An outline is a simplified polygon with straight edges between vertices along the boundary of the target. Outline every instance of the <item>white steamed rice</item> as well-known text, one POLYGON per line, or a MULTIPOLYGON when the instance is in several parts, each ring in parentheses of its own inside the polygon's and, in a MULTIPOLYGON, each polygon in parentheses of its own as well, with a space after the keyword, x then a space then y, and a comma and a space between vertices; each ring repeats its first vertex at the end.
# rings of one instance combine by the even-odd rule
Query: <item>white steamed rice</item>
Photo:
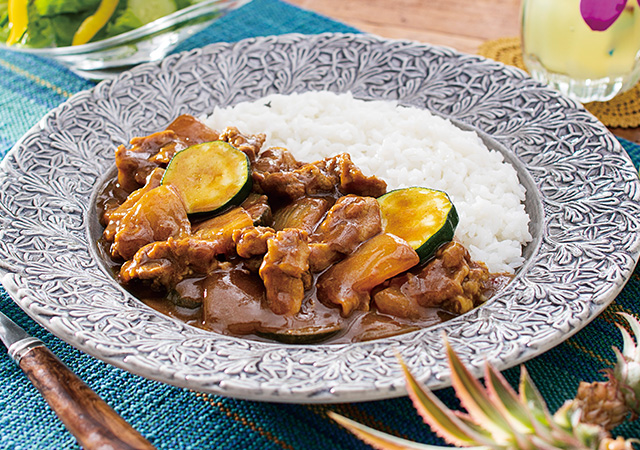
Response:
POLYGON ((523 263, 522 246, 532 239, 528 229, 529 218, 524 207, 525 189, 519 183, 515 169, 504 160, 501 153, 488 149, 476 133, 462 130, 450 122, 421 109, 402 107, 391 101, 365 101, 354 99, 351 94, 336 94, 328 92, 310 92, 302 94, 274 95, 224 109, 217 108, 205 121, 212 128, 220 130, 233 125, 246 134, 266 133, 265 149, 270 146, 286 147, 299 161, 311 162, 346 151, 366 175, 374 174, 386 181, 390 190, 401 187, 422 186, 447 191, 461 218, 455 235, 469 250, 473 259, 485 262, 490 270, 512 272, 523 263))

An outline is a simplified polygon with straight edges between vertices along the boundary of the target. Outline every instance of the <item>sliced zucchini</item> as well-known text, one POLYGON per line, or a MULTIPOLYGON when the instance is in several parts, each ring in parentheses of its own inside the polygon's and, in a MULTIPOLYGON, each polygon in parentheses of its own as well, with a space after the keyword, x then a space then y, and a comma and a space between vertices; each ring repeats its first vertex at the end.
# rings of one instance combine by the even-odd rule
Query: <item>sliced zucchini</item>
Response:
POLYGON ((256 330, 256 334, 261 337, 289 344, 312 344, 326 340, 338 334, 343 329, 337 324, 333 325, 329 325, 311 326, 302 328, 282 329, 271 329, 267 328, 256 330))
POLYGON ((203 302, 202 298, 181 295, 181 293, 176 290, 171 290, 167 295, 167 300, 179 307, 190 309, 194 309, 202 307, 203 302))
POLYGON ((186 278, 177 283, 168 293, 166 298, 172 303, 179 307, 190 309, 200 308, 204 302, 205 290, 202 284, 204 277, 200 277, 198 278, 186 278))
POLYGON ((252 189, 251 169, 249 159, 245 154, 224 141, 214 141, 194 145, 176 153, 168 164, 161 183, 165 185, 172 185, 179 191, 188 214, 207 214, 214 215, 223 211, 231 206, 238 205, 244 201, 252 189))
POLYGON ((412 187, 392 191, 378 198, 381 208, 383 230, 404 239, 418 254, 422 262, 430 258, 441 245, 452 240, 459 219, 455 207, 445 192, 421 187, 412 187))

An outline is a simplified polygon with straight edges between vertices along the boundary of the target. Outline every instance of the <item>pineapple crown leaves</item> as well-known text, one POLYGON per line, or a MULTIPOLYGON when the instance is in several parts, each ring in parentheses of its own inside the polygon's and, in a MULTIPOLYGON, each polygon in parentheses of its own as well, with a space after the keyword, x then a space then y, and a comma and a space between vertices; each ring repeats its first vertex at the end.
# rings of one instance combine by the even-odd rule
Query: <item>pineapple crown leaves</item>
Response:
MULTIPOLYGON (((480 450, 555 450, 562 449, 585 450, 632 450, 634 440, 612 439, 609 433, 599 425, 581 422, 582 412, 575 401, 567 401, 555 414, 551 415, 543 398, 535 386, 526 369, 522 366, 519 394, 514 391, 503 376, 489 364, 485 365, 484 387, 466 368, 445 338, 447 355, 451 372, 452 385, 466 413, 449 410, 432 392, 417 381, 399 357, 406 380, 407 391, 417 411, 434 432, 450 444, 480 450)), ((437 450, 451 448, 416 443, 377 431, 334 413, 329 413, 333 419, 375 448, 383 450, 437 450)), ((629 335, 623 339, 628 343, 621 355, 627 357, 638 350, 629 335)), ((633 325, 635 335, 640 336, 640 321, 633 325)))
POLYGON ((636 418, 640 411, 640 346, 636 345, 636 341, 640 342, 640 323, 636 317, 626 313, 619 313, 628 323, 633 333, 633 337, 621 324, 616 324, 622 334, 623 342, 623 350, 621 351, 615 347, 613 349, 616 355, 617 360, 613 371, 609 370, 605 371, 610 378, 615 377, 620 384, 624 395, 626 404, 635 415, 636 418))
MULTIPOLYGON (((554 421, 562 427, 562 428, 576 439, 578 443, 576 448, 584 449, 585 448, 602 448, 601 442, 606 442, 609 438, 609 433, 603 428, 597 425, 581 422, 582 413, 581 409, 577 407, 574 400, 567 400, 558 410, 554 415, 554 421)), ((573 446, 568 448, 574 448, 573 446)))
MULTIPOLYGON (((377 449, 384 450, 448 450, 451 448, 418 443, 414 442, 384 433, 366 426, 340 415, 333 412, 328 412, 328 415, 363 441, 377 449)), ((475 446, 471 447, 466 447, 470 450, 491 450, 493 447, 485 446, 475 446)))
MULTIPOLYGON (((525 368, 521 368, 520 395, 516 394, 503 376, 489 364, 485 364, 485 389, 470 373, 453 350, 450 344, 445 340, 447 355, 452 374, 452 384, 463 406, 467 411, 466 420, 480 425, 489 433, 485 436, 493 442, 481 442, 493 448, 508 449, 530 449, 585 448, 584 443, 587 436, 598 432, 590 426, 576 425, 579 415, 572 417, 568 427, 556 420, 549 412, 545 402, 525 368)), ((434 429, 434 424, 426 420, 434 429)))

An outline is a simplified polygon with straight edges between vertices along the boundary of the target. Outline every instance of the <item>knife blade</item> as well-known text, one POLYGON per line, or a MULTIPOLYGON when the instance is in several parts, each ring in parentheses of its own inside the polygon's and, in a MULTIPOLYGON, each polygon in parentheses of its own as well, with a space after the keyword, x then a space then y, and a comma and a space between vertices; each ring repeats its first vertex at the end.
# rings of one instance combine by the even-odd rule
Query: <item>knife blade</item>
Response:
POLYGON ((44 343, 38 339, 31 336, 4 314, 0 311, 0 339, 7 349, 10 357, 19 364, 20 355, 25 351, 34 346, 44 345, 44 343))
POLYGON ((41 340, 33 337, 0 311, 0 339, 6 347, 10 356, 24 372, 67 428, 76 438, 81 446, 87 450, 107 449, 120 450, 152 450, 156 448, 125 421, 47 348, 41 340))

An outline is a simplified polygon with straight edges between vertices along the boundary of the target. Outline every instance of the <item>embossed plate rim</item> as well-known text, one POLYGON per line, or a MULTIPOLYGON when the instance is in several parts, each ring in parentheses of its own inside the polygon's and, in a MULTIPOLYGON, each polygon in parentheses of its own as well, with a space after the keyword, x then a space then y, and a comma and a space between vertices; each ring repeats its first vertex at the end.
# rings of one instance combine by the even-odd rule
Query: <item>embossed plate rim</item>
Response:
POLYGON ((399 351, 419 378, 434 389, 450 384, 440 332, 446 331, 455 350, 476 375, 488 358, 500 371, 542 353, 579 330, 604 309, 620 291, 636 263, 640 249, 640 189, 635 169, 617 140, 584 108, 531 80, 523 72, 486 59, 420 43, 349 34, 295 35, 253 38, 230 44, 222 43, 168 57, 160 63, 147 63, 75 96, 48 114, 18 142, 0 164, 0 221, 3 237, 0 246, 0 274, 6 289, 21 308, 49 331, 85 352, 114 365, 152 379, 200 391, 241 398, 281 402, 322 403, 383 399, 406 394, 396 355, 399 351), (517 279, 485 306, 439 326, 401 336, 365 343, 306 347, 251 341, 217 335, 185 325, 143 306, 109 277, 90 251, 90 198, 95 192, 95 183, 110 165, 113 146, 159 129, 180 113, 206 114, 217 104, 224 105, 277 92, 285 93, 322 88, 352 92, 359 98, 393 98, 404 104, 422 107, 476 128, 510 150, 535 181, 545 209, 540 240, 517 279), (36 222, 28 213, 36 211, 36 222))

